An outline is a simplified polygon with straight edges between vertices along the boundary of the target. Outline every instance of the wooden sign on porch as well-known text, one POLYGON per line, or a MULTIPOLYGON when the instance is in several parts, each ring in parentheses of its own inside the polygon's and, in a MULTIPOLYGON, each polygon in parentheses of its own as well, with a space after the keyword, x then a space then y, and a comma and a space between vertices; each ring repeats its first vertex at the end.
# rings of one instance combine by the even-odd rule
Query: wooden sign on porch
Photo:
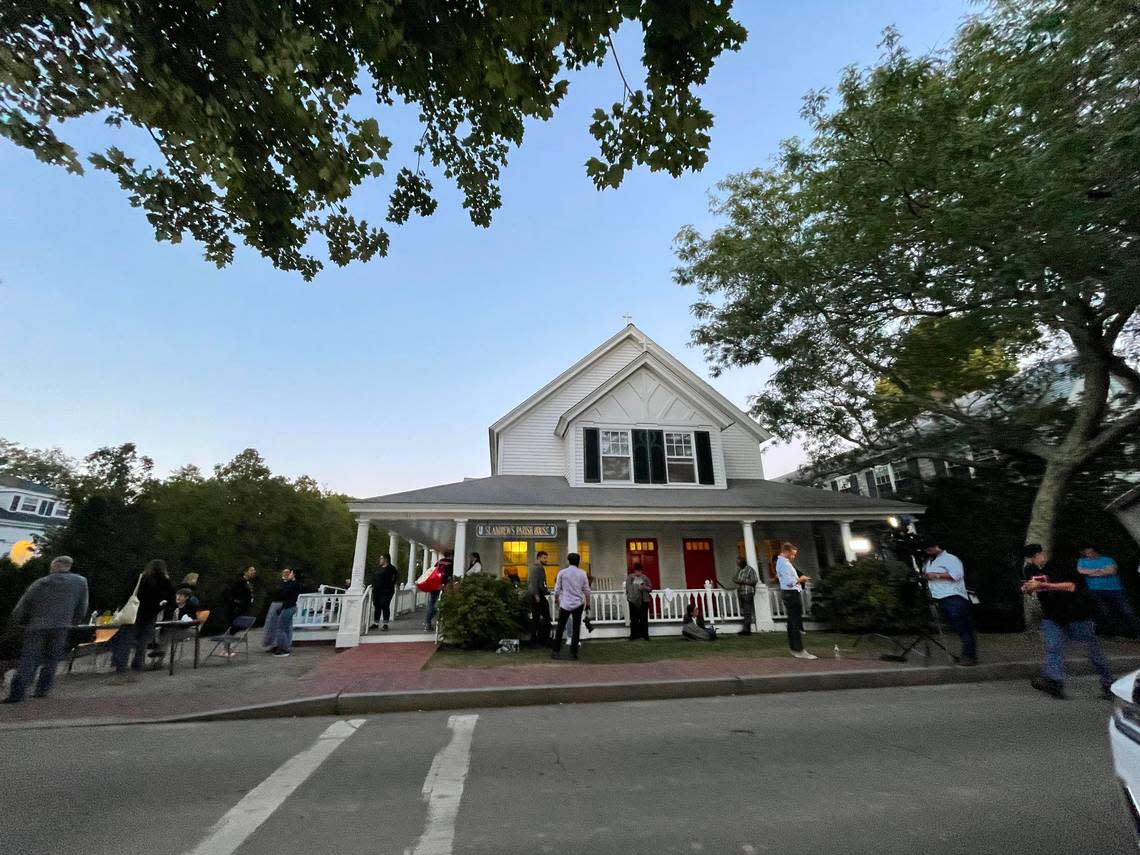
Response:
POLYGON ((548 540, 558 538, 558 528, 556 524, 514 524, 492 523, 477 523, 475 529, 476 536, 482 538, 515 539, 543 539, 548 540))

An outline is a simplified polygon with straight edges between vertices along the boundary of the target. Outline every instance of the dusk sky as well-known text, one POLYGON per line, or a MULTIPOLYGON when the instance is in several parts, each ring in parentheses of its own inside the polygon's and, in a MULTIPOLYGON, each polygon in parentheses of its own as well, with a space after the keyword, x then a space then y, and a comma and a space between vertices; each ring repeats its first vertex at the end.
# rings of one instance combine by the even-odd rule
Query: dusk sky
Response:
MULTIPOLYGON (((433 175, 441 202, 436 215, 393 230, 389 257, 341 269, 330 265, 312 284, 277 270, 244 248, 230 268, 214 269, 194 243, 159 244, 146 221, 104 172, 75 178, 0 140, 0 301, 8 344, 0 393, 0 436, 35 447, 59 446, 77 458, 99 446, 134 441, 163 474, 188 462, 207 469, 247 447, 257 448, 277 474, 310 474, 329 489, 368 496, 489 474, 487 426, 618 330, 628 312, 640 328, 702 376, 709 376, 701 351, 688 346, 695 294, 674 284, 672 238, 687 223, 709 231, 708 194, 726 175, 769 163, 780 139, 806 131, 799 114, 801 97, 811 89, 834 86, 844 65, 874 62, 884 26, 894 24, 915 53, 948 45, 958 23, 976 6, 956 0, 816 0, 793 3, 746 0, 735 11, 751 35, 741 51, 721 58, 701 96, 716 117, 709 163, 702 172, 676 179, 642 170, 629 175, 619 190, 595 191, 583 164, 597 149, 587 130, 593 108, 620 100, 620 80, 614 65, 571 77, 570 93, 552 121, 532 124, 502 178, 504 204, 488 231, 471 225, 453 188, 433 175)), ((768 373, 761 367, 731 372, 711 383, 743 408, 768 373)), ((404 112, 380 122, 395 141, 388 175, 407 163, 415 131, 404 112)), ((373 223, 383 222, 388 184, 383 179, 358 192, 351 207, 373 223)), ((81 152, 123 139, 92 120, 64 134, 81 152)), ((767 451, 768 477, 793 469, 803 457, 795 446, 767 451)), ((639 33, 627 27, 617 42, 628 75, 636 66, 639 33)))

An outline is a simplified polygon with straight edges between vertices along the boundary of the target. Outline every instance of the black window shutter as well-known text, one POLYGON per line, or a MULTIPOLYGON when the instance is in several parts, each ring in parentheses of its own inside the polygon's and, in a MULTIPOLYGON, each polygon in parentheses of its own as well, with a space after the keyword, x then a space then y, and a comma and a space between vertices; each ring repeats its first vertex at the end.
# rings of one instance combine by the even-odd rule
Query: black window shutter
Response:
POLYGON ((858 473, 850 474, 851 493, 858 495, 861 493, 860 486, 860 477, 858 473))
POLYGON ((715 483, 710 435, 708 431, 696 431, 695 436, 695 448, 698 477, 698 483, 710 485, 715 483))
POLYGON ((650 450, 649 430, 632 430, 634 483, 651 483, 650 450))
POLYGON ((597 428, 584 428, 583 432, 584 444, 584 480, 588 483, 600 483, 600 470, 599 432, 597 428))
POLYGON ((868 496, 873 497, 877 497, 879 493, 874 470, 870 470, 866 473, 868 492, 868 496))
POLYGON ((648 431, 649 436, 650 458, 651 482, 655 484, 663 484, 668 483, 666 467, 666 460, 663 431, 648 431))

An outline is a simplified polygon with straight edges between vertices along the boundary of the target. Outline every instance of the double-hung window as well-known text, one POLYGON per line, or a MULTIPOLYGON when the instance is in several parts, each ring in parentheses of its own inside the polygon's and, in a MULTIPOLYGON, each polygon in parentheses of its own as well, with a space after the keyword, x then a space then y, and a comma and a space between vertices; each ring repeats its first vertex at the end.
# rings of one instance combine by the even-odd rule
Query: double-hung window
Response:
POLYGON ((692 433, 666 432, 665 437, 666 463, 668 483, 683 483, 688 484, 695 483, 697 479, 692 433))
POLYGON ((38 511, 40 515, 51 516, 55 507, 55 502, 53 501, 44 500, 40 502, 39 511, 38 511))
POLYGON ((11 502, 9 506, 9 510, 14 512, 19 510, 21 500, 21 496, 17 495, 12 497, 11 502))
POLYGON ((36 513, 38 506, 38 500, 33 497, 25 497, 20 510, 26 513, 36 513))
POLYGON ((632 475, 632 465, 630 435, 628 431, 601 430, 600 435, 601 459, 601 468, 602 482, 630 482, 632 475))

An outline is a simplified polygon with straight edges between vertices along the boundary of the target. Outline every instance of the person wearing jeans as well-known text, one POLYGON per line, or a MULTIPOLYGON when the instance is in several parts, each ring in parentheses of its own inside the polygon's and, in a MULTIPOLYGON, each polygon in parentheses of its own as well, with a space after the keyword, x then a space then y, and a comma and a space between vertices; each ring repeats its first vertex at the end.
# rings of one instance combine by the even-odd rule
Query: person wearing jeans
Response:
POLYGON ((976 637, 972 617, 972 610, 964 580, 964 567, 960 559, 944 549, 938 541, 932 540, 927 543, 926 552, 928 559, 923 569, 927 579, 931 596, 938 605, 940 611, 948 624, 961 640, 961 654, 956 663, 961 666, 975 666, 977 662, 976 637))
POLYGON ((11 624, 24 627, 21 653, 17 670, 4 703, 18 703, 24 700, 27 687, 35 683, 34 697, 45 697, 52 687, 58 662, 68 653, 69 627, 83 623, 88 603, 88 586, 85 578, 71 572, 73 561, 69 556, 59 556, 51 562, 49 575, 35 580, 21 597, 11 613, 11 624))
POLYGON ((798 548, 794 543, 786 542, 781 545, 781 550, 776 562, 776 572, 781 590, 781 595, 787 616, 787 631, 791 656, 801 659, 816 659, 816 656, 804 650, 802 639, 803 627, 803 604, 802 597, 803 585, 811 578, 802 574, 794 567, 793 561, 798 553, 798 548))
POLYGON ((570 553, 567 557, 568 565, 557 574, 554 591, 555 603, 558 608, 558 619, 552 659, 560 659, 564 632, 568 620, 572 620, 572 636, 570 642, 571 659, 578 659, 581 623, 584 610, 589 607, 591 594, 588 575, 579 568, 580 556, 576 553, 570 553))
POLYGON ((738 600, 740 605, 743 627, 739 634, 749 636, 752 632, 752 625, 754 618, 754 600, 759 580, 759 576, 757 570, 748 565, 746 559, 740 558, 738 562, 738 570, 734 579, 738 600))
POLYGON ((1111 685, 1114 679, 1097 639, 1094 620, 1095 604, 1087 589, 1084 576, 1074 567, 1069 568, 1055 565, 1040 544, 1029 544, 1024 551, 1031 576, 1022 589, 1025 593, 1036 594, 1042 610, 1042 629, 1045 645, 1045 660, 1041 676, 1030 681, 1033 687, 1056 698, 1064 699, 1065 657, 1067 643, 1073 641, 1086 645, 1090 661, 1100 678, 1102 698, 1112 700, 1111 685))
POLYGON ((296 579, 294 571, 289 568, 283 568, 281 575, 282 583, 273 597, 274 602, 280 602, 280 610, 277 615, 273 646, 272 651, 276 656, 289 656, 291 652, 293 629, 293 622, 301 589, 300 583, 296 579))
POLYGON ((1093 545, 1083 545, 1080 551, 1081 557, 1077 563, 1077 569, 1085 578, 1088 589, 1096 603, 1102 633, 1115 635, 1120 628, 1140 638, 1140 624, 1123 587, 1116 563, 1111 557, 1101 554, 1093 545))

